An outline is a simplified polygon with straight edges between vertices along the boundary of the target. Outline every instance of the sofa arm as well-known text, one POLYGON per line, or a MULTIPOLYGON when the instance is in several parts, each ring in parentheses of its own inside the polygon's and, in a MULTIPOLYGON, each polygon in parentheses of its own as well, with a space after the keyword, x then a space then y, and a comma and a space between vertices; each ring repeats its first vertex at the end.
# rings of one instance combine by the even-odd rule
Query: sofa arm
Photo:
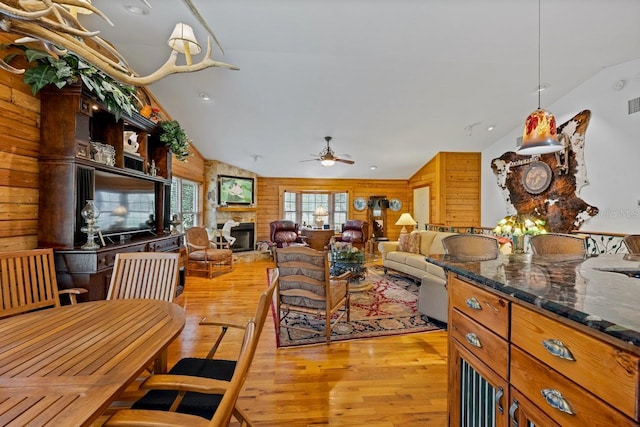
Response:
POLYGON ((397 241, 382 241, 378 243, 378 249, 382 256, 384 260, 386 256, 386 253, 399 250, 399 242, 397 241))

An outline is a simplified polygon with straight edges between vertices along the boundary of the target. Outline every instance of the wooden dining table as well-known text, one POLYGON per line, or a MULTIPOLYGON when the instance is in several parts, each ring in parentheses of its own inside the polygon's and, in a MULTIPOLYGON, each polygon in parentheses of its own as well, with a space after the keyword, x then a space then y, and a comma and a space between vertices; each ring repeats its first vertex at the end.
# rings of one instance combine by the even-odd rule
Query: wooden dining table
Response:
POLYGON ((164 301, 131 299, 90 302, 33 312, 0 320, 0 426, 83 426, 91 424, 145 368, 155 361, 157 371, 166 370, 166 348, 178 336, 185 324, 185 311, 176 304, 164 301))

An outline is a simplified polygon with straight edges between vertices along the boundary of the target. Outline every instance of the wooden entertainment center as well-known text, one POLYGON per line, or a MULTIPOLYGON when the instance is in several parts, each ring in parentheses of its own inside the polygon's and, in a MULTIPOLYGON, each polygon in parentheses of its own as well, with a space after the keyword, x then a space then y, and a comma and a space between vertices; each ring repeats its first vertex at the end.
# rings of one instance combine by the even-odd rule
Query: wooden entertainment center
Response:
MULTIPOLYGON (((115 120, 115 116, 84 87, 80 84, 60 89, 49 87, 41 90, 41 143, 39 161, 39 217, 38 246, 54 248, 59 288, 80 287, 88 289, 88 300, 105 299, 116 252, 178 251, 182 243, 182 235, 170 235, 171 152, 159 141, 158 125, 136 113, 115 120), (85 224, 81 212, 87 201, 94 199, 96 172, 134 187, 146 187, 153 212, 137 212, 135 220, 127 219, 127 209, 122 209, 122 219, 127 227, 109 229, 104 238, 104 244, 98 237, 99 249, 85 250, 80 248, 87 240, 87 234, 80 230, 85 224), (125 132, 136 132, 139 146, 136 152, 125 150, 125 132), (104 149, 109 155, 103 156, 98 152, 104 149), (139 220, 140 215, 146 215, 144 222, 139 220)), ((115 194, 114 198, 129 198, 134 189, 127 193, 125 188, 122 194, 115 194)), ((103 212, 107 217, 115 212, 103 212)))

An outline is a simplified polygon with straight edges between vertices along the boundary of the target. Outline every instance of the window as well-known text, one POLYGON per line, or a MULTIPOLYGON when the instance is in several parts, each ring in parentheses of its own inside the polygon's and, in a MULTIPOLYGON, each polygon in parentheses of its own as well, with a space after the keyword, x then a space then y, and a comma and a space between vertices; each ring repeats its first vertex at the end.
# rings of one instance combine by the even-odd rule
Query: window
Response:
POLYGON ((202 213, 200 209, 198 197, 199 193, 199 183, 173 177, 171 185, 171 217, 176 213, 181 220, 183 229, 187 229, 202 223, 202 213))
POLYGON ((341 230, 342 224, 346 223, 348 212, 348 193, 344 192, 284 192, 284 207, 283 205, 284 218, 298 223, 304 226, 314 226, 316 223, 316 218, 313 214, 317 207, 323 207, 328 211, 328 216, 322 217, 325 227, 333 228, 337 230, 341 230))

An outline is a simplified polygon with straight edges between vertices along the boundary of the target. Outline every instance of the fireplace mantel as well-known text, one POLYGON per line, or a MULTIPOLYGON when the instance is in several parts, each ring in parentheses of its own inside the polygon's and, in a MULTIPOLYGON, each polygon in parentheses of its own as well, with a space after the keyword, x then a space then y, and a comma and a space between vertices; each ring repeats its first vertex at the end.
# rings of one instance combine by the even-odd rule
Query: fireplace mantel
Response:
POLYGON ((237 212, 244 211, 253 212, 257 211, 257 207, 241 206, 230 206, 222 207, 224 206, 220 206, 216 208, 218 211, 237 212))

